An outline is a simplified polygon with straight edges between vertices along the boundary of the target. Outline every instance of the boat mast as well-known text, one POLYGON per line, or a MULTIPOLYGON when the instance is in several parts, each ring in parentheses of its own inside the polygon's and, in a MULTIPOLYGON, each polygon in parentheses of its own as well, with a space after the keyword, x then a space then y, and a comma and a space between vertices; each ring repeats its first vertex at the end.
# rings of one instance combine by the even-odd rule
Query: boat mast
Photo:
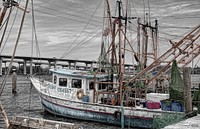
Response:
POLYGON ((118 15, 119 13, 118 17, 118 21, 119 35, 119 76, 120 90, 120 105, 122 102, 122 95, 123 81, 124 71, 123 66, 124 68, 123 64, 122 53, 122 49, 121 34, 121 25, 122 27, 121 18, 122 20, 121 11, 121 6, 122 2, 121 1, 117 1, 118 5, 118 15))
MULTIPOLYGON (((124 58, 125 50, 125 42, 127 39, 126 34, 126 30, 127 20, 130 19, 135 19, 135 17, 127 17, 127 12, 125 17, 122 16, 122 2, 121 0, 117 0, 118 12, 118 17, 111 17, 115 19, 113 23, 112 40, 112 57, 111 64, 114 65, 116 64, 114 62, 116 58, 117 61, 117 57, 115 57, 116 52, 116 48, 115 43, 116 34, 117 32, 118 34, 118 38, 119 42, 118 47, 119 45, 118 56, 118 60, 119 62, 117 63, 118 65, 119 83, 120 97, 120 104, 122 104, 123 96, 122 92, 123 90, 124 74, 124 70, 125 56, 124 58), (123 32, 122 27, 123 23, 122 25, 122 20, 125 20, 125 32, 123 32), (116 31, 116 24, 118 24, 118 28, 116 33, 115 31, 116 31), (124 45, 122 42, 122 36, 124 39, 124 45), (124 54, 122 51, 124 48, 124 54)), ((137 57, 137 55, 134 56, 137 57)))

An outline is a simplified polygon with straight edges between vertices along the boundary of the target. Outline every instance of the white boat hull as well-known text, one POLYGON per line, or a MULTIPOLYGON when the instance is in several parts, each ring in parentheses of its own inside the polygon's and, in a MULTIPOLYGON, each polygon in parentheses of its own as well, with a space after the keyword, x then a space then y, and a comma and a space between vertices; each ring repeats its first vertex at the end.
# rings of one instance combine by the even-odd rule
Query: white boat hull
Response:
MULTIPOLYGON (((70 118, 80 119, 83 120, 94 121, 109 124, 116 125, 120 126, 122 122, 121 121, 122 116, 121 115, 123 110, 124 118, 124 125, 127 126, 131 127, 148 128, 154 128, 155 118, 161 118, 166 116, 166 115, 171 117, 172 119, 179 118, 177 115, 184 116, 184 114, 182 113, 178 113, 166 111, 156 110, 150 110, 145 108, 125 107, 108 105, 102 104, 83 102, 79 102, 65 99, 57 97, 47 93, 48 84, 42 85, 43 83, 39 82, 36 78, 31 78, 32 83, 39 93, 40 95, 42 104, 45 109, 51 113, 62 116, 70 118)), ((175 121, 177 120, 173 120, 171 121, 175 121)))

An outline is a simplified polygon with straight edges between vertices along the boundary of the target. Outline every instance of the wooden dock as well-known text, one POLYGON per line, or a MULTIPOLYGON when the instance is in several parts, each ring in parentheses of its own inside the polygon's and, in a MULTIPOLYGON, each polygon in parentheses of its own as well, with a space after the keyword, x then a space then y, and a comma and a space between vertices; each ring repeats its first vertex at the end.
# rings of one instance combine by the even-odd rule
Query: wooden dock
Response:
POLYGON ((200 129, 200 114, 198 114, 198 115, 187 119, 179 122, 180 123, 172 124, 174 125, 167 126, 164 128, 162 129, 200 129))
POLYGON ((15 117, 12 117, 12 119, 10 119, 10 128, 8 129, 82 129, 82 127, 80 125, 72 123, 69 123, 57 121, 48 120, 40 118, 25 117, 23 116, 19 116, 15 117))

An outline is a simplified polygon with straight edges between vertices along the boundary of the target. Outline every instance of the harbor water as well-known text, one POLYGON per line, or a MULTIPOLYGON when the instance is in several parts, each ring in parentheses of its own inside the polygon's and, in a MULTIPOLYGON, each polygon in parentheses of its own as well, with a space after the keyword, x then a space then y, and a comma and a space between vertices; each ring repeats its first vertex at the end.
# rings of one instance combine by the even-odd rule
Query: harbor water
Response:
MULTIPOLYGON (((7 114, 10 119, 13 116, 25 116, 30 117, 43 118, 51 120, 61 121, 68 122, 72 123, 79 124, 84 128, 82 129, 120 129, 120 127, 113 126, 100 123, 86 121, 76 120, 68 118, 65 118, 53 115, 45 111, 44 110, 40 102, 40 99, 35 89, 31 86, 30 82, 27 77, 28 76, 18 75, 17 78, 17 94, 15 95, 12 94, 12 76, 10 75, 7 80, 7 82, 3 91, 1 98, 2 103, 7 114)), ((0 115, 0 129, 5 129, 5 124, 2 115, 0 115)), ((48 80, 51 80, 51 77, 49 76, 42 76, 48 80)), ((2 80, 3 76, 2 78, 1 76, 1 82, 2 80)))

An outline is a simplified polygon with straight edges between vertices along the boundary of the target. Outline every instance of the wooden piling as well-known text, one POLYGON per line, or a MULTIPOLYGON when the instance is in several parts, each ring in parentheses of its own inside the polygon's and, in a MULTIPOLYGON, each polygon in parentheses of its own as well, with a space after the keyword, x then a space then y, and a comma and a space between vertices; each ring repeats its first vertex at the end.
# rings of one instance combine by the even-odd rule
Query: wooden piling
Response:
POLYGON ((17 86, 17 75, 15 71, 14 71, 12 75, 12 93, 15 94, 18 92, 16 90, 17 86))
POLYGON ((183 68, 183 73, 184 87, 184 94, 185 108, 185 113, 189 113, 192 112, 192 104, 191 89, 191 79, 190 72, 190 68, 186 67, 183 68))
POLYGON ((24 69, 24 75, 28 74, 27 73, 26 64, 27 66, 27 62, 28 61, 24 60, 24 67, 23 65, 24 69))

